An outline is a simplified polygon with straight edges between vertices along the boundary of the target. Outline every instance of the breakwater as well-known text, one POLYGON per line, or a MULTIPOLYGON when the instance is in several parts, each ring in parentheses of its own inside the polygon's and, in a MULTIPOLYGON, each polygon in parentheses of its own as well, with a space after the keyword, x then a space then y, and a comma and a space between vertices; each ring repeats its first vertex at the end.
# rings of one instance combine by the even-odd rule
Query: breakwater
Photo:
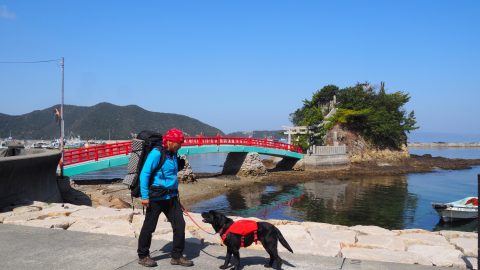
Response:
MULTIPOLYGON (((307 254, 354 259, 393 262, 408 264, 430 265, 466 268, 477 265, 477 233, 450 231, 429 232, 424 230, 415 229, 405 230, 389 230, 375 226, 365 226, 359 225, 350 227, 323 223, 286 221, 287 220, 266 220, 278 227, 296 254, 307 254)), ((125 236, 134 238, 138 237, 144 218, 140 210, 134 212, 130 209, 116 209, 104 207, 97 208, 67 204, 49 204, 35 201, 32 205, 11 207, 0 212, 0 223, 40 227, 47 228, 125 236)), ((189 219, 185 216, 186 224, 186 239, 189 243, 220 245, 220 239, 218 235, 209 235, 203 231, 189 219)), ((152 239, 172 240, 172 227, 162 214, 152 239)), ((201 223, 202 217, 197 213, 191 213, 192 217, 207 231, 214 232, 210 225, 201 223)), ((251 245, 249 249, 263 250, 262 245, 251 245)), ((281 252, 287 251, 282 247, 278 247, 281 252)), ((240 217, 230 217, 236 221, 240 217)))
POLYGON ((19 155, 3 157, 0 158, 0 208, 16 203, 30 201, 61 202, 62 200, 60 192, 57 183, 56 171, 61 155, 60 151, 52 150, 30 149, 26 149, 19 155))

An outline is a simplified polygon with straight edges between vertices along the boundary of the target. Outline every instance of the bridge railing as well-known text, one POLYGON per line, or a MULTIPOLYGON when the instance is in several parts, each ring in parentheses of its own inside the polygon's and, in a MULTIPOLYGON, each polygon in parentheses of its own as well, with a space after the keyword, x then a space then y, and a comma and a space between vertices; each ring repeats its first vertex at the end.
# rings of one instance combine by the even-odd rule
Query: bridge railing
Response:
POLYGON ((196 136, 194 137, 189 137, 185 138, 185 142, 181 146, 191 146, 214 145, 232 145, 253 146, 257 146, 262 147, 279 149, 291 151, 300 153, 304 153, 301 147, 268 139, 245 138, 241 137, 229 137, 213 136, 209 137, 201 136, 196 136))
MULTIPOLYGON (((280 149, 294 152, 303 153, 302 149, 297 146, 280 142, 267 139, 244 138, 240 137, 228 137, 214 136, 210 137, 200 136, 194 137, 186 137, 183 146, 221 145, 230 145, 253 146, 280 149)), ((128 155, 131 151, 131 141, 127 141, 125 142, 115 143, 89 147, 85 148, 69 149, 64 151, 64 166, 66 166, 93 160, 98 161, 98 159, 114 156, 123 155, 128 155)))
POLYGON ((126 142, 115 143, 96 146, 93 146, 86 148, 69 149, 64 151, 64 166, 66 166, 93 160, 98 161, 98 159, 103 158, 114 156, 123 155, 128 155, 131 151, 131 140, 126 142))

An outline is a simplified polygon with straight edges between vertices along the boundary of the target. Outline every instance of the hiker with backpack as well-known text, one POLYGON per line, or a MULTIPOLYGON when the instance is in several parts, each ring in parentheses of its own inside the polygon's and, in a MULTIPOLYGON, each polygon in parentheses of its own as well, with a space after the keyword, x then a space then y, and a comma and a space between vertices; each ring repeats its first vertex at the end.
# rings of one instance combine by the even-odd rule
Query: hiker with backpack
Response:
POLYGON ((178 181, 177 174, 181 165, 177 156, 177 152, 184 140, 184 136, 182 131, 174 128, 169 130, 163 135, 161 147, 155 145, 146 158, 139 176, 139 182, 140 194, 142 205, 146 207, 146 213, 144 222, 140 232, 137 251, 139 258, 138 264, 148 267, 154 267, 158 265, 150 256, 150 248, 152 237, 152 233, 155 231, 160 214, 164 213, 168 220, 171 224, 173 232, 173 244, 170 263, 173 265, 190 266, 194 265, 192 261, 183 256, 183 252, 185 245, 185 223, 181 206, 179 201, 178 188, 178 181))

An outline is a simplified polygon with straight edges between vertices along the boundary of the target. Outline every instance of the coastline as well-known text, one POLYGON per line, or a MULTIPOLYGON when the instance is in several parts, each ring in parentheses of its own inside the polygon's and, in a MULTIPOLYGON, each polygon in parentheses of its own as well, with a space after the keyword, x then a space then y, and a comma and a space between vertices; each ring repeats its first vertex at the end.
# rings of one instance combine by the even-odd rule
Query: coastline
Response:
POLYGON ((427 148, 475 148, 480 147, 480 142, 462 143, 453 143, 441 142, 425 143, 421 143, 416 142, 412 143, 408 143, 408 147, 427 148))
MULTIPOLYGON (((274 225, 280 230, 296 254, 302 254, 360 260, 399 263, 403 264, 452 267, 464 269, 477 265, 477 233, 450 231, 431 232, 417 229, 395 230, 389 230, 376 226, 370 226, 358 225, 350 227, 323 223, 280 220, 264 220, 274 225)), ((34 202, 28 205, 13 207, 6 212, 0 212, 0 226, 5 224, 55 229, 98 234, 104 234, 129 237, 133 239, 138 237, 145 217, 139 209, 133 211, 127 208, 115 209, 101 206, 97 207, 83 206, 68 204, 34 202)), ((202 230, 212 233, 213 229, 208 225, 201 222, 202 218, 199 213, 189 213, 199 226, 186 217, 186 244, 209 245, 220 245, 220 236, 206 233, 202 230)), ((173 234, 171 225, 162 214, 152 239, 171 241, 173 234)), ((246 249, 263 250, 262 245, 252 245, 246 249)), ((286 252, 285 248, 279 245, 279 252, 286 252)), ((246 218, 229 216, 234 220, 246 218)), ((259 221, 261 219, 249 218, 259 221)))
MULTIPOLYGON (((266 220, 279 228, 297 253, 354 259, 466 268, 477 264, 477 233, 453 231, 439 231, 431 232, 420 229, 390 230, 375 226, 358 225, 349 227, 340 225, 312 222, 301 222, 285 220, 266 220)), ((63 194, 66 204, 50 204, 35 202, 25 206, 13 207, 0 211, 0 223, 125 236, 137 238, 144 217, 137 199, 134 212, 128 203, 130 199, 129 190, 119 181, 104 181, 99 180, 85 184, 73 183, 71 190, 63 194)), ((187 208, 197 202, 217 196, 236 188, 246 188, 273 183, 298 183, 334 177, 380 175, 393 175, 417 172, 428 172, 437 169, 466 169, 472 166, 480 165, 480 159, 470 160, 413 155, 408 159, 388 161, 382 160, 357 163, 352 163, 348 166, 330 168, 317 171, 276 171, 273 165, 266 176, 252 178, 206 174, 201 176, 197 182, 188 184, 180 184, 179 188, 183 205, 187 208)), ((215 245, 219 245, 219 238, 205 233, 196 226, 189 218, 185 217, 187 223, 186 232, 187 241, 215 245)), ((170 241, 172 236, 171 227, 165 218, 161 218, 153 238, 170 241)), ((201 220, 199 213, 191 213, 194 219, 208 231, 212 231, 201 220)), ((262 249, 261 246, 251 246, 250 249, 262 249)), ((282 246, 279 251, 285 251, 282 246)))
MULTIPOLYGON (((454 170, 468 169, 472 166, 480 165, 480 159, 452 159, 440 157, 432 157, 428 155, 418 156, 412 154, 412 158, 392 161, 384 161, 384 160, 355 163, 345 166, 326 168, 316 171, 282 171, 271 168, 266 176, 252 177, 242 177, 214 174, 200 174, 197 182, 187 184, 182 182, 179 186, 179 191, 182 203, 187 208, 201 201, 215 197, 237 188, 247 188, 253 185, 267 185, 273 183, 299 183, 336 177, 398 175, 410 173, 420 173, 431 172, 437 169, 454 170)), ((69 203, 95 206, 118 207, 130 207, 124 204, 117 204, 115 198, 131 204, 130 190, 119 181, 78 181, 72 184, 72 190, 63 194, 65 202, 69 203)), ((141 208, 139 201, 135 199, 135 208, 141 208)))

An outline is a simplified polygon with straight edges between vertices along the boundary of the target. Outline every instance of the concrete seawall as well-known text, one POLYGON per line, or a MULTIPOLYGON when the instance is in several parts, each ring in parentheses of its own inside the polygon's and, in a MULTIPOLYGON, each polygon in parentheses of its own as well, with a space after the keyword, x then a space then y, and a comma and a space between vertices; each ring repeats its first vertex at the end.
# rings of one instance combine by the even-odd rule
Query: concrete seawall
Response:
POLYGON ((21 202, 32 201, 59 202, 63 201, 57 184, 56 173, 56 168, 61 156, 60 151, 50 150, 26 150, 24 154, 18 156, 6 157, 0 158, 0 208, 21 202))

